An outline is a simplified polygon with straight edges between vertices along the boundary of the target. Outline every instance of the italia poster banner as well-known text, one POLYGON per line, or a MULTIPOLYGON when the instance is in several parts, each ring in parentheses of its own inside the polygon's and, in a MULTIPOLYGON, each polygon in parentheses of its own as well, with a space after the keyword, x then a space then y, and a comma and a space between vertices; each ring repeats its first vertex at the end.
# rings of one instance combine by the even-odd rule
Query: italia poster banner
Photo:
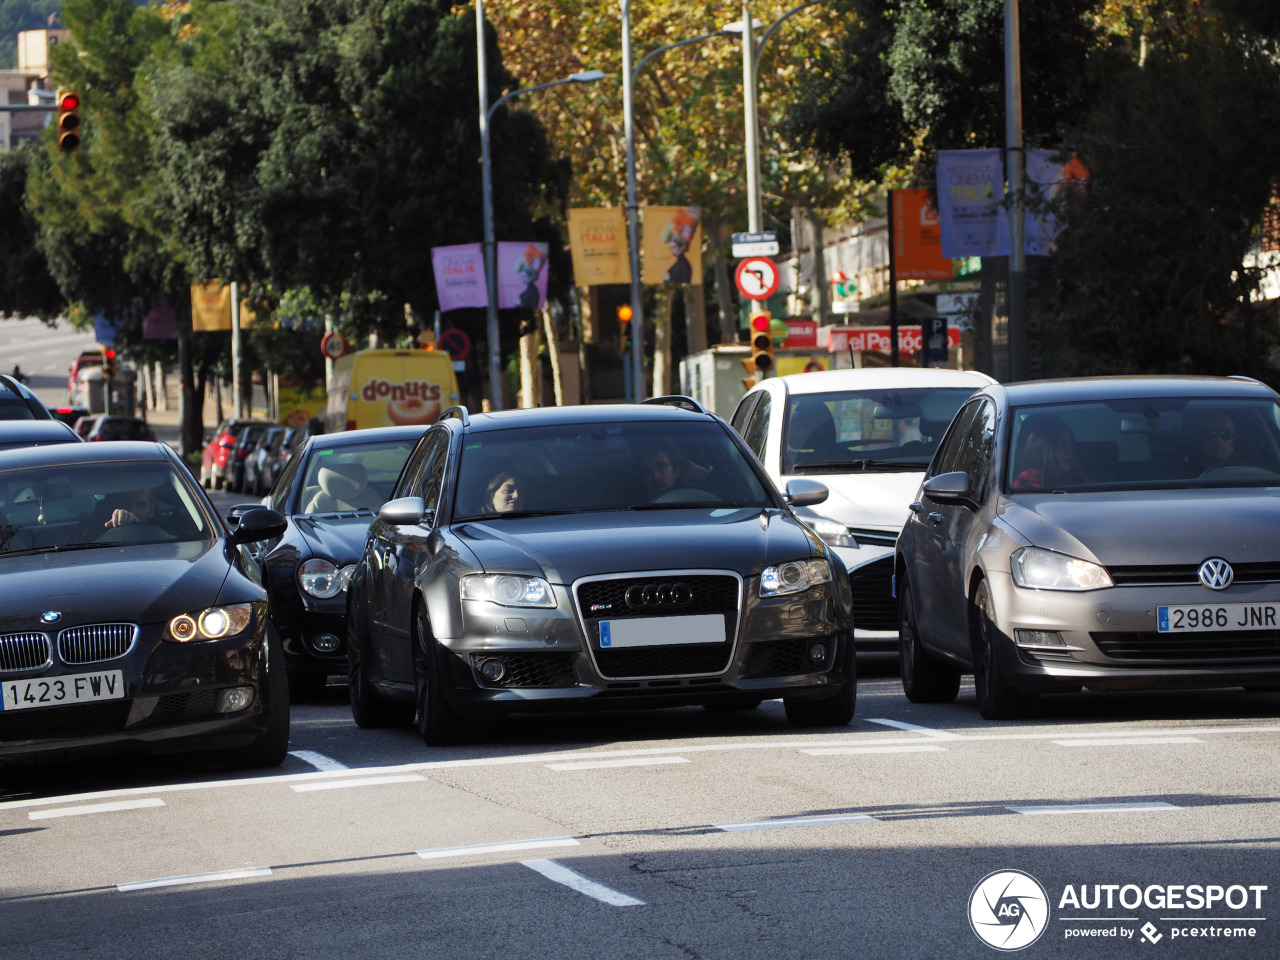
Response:
POLYGON ((499 242, 497 246, 498 308, 516 308, 539 309, 546 305, 548 278, 547 264, 548 258, 548 247, 547 243, 521 242, 499 242))
POLYGON ((701 285, 703 281, 701 257, 701 210, 694 206, 676 207, 644 207, 642 248, 643 256, 643 279, 644 283, 683 284, 701 285))
POLYGON ((942 256, 948 258, 1008 256, 1011 251, 1007 209, 1004 205, 1004 183, 1002 153, 999 149, 947 150, 938 152, 937 173, 938 212, 940 219, 942 256))
POLYGON ((433 269, 441 312, 468 307, 483 308, 488 306, 482 243, 474 243, 431 248, 433 269))
POLYGON ((618 206, 597 208, 570 208, 568 212, 569 239, 575 282, 581 286, 612 284, 625 284, 630 282, 630 271, 624 210, 618 206))

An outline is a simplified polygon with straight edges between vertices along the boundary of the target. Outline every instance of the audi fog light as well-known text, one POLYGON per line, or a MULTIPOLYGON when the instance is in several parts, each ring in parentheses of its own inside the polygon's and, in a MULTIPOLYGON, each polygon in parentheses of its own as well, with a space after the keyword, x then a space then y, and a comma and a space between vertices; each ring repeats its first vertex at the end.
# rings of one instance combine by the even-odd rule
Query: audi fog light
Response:
POLYGON ((254 692, 252 687, 242 686, 224 689, 219 693, 215 708, 217 713, 232 713, 247 709, 254 701, 254 692))
POLYGON ((511 607, 555 608, 556 604, 553 592, 549 584, 541 578, 502 574, 476 574, 463 577, 460 583, 461 595, 463 599, 488 601, 511 607))
POLYGON ((1114 585, 1105 568, 1095 563, 1036 547, 1024 547, 1014 552, 1010 557, 1010 569, 1013 581, 1017 586, 1032 589, 1063 591, 1085 591, 1110 587, 1114 585))
POLYGON ((829 581, 831 577, 828 562, 824 559, 816 560, 798 560, 767 567, 761 572, 759 595, 762 597, 784 595, 802 592, 817 584, 829 581))
POLYGON ((505 675, 505 666, 500 659, 490 658, 483 661, 480 665, 480 672, 484 679, 490 682, 499 682, 505 675))

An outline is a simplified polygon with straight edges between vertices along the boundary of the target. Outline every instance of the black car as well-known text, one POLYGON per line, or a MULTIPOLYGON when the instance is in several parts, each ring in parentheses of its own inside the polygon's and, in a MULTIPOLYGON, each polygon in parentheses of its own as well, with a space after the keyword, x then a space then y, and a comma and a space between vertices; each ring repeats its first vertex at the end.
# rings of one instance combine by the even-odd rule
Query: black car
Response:
POLYGON ((0 458, 0 612, 0 764, 110 749, 162 752, 219 749, 237 766, 277 766, 286 755, 289 729, 288 691, 281 650, 267 614, 267 595, 239 545, 281 534, 285 519, 263 507, 246 514, 230 535, 176 453, 161 443, 66 444, 4 453, 0 458))
MULTIPOLYGON (((330 674, 347 674, 346 583, 363 550, 370 524, 391 491, 407 457, 423 433, 423 427, 388 427, 314 436, 291 461, 265 502, 288 519, 288 526, 280 539, 262 545, 257 552, 271 596, 273 621, 283 644, 294 699, 314 697, 323 689, 330 674)), ((247 505, 233 508, 238 513, 251 508, 247 505)))
POLYGON ((79 443, 80 439, 72 428, 65 423, 54 420, 0 420, 0 451, 14 449, 65 443, 79 443))
POLYGON ((280 425, 262 432, 253 448, 245 459, 242 492, 255 496, 263 496, 269 488, 269 479, 266 468, 273 454, 273 448, 277 449, 286 429, 280 425))
POLYGON ((49 411, 53 419, 61 421, 73 427, 80 418, 90 416, 92 412, 85 406, 63 405, 50 408, 49 411))
POLYGON ((263 433, 279 424, 266 421, 249 421, 238 434, 228 454, 224 479, 224 487, 229 491, 244 492, 245 467, 248 457, 256 446, 263 433))
POLYGON ((11 375, 0 374, 0 420, 52 420, 52 416, 40 399, 21 381, 11 375))
POLYGON ((472 734, 475 719, 541 709, 626 708, 689 704, 747 708, 780 696, 792 725, 844 725, 853 717, 856 690, 850 589, 827 545, 796 518, 792 508, 825 500, 827 488, 813 479, 793 479, 782 496, 731 427, 688 398, 664 398, 644 404, 554 408, 473 415, 455 406, 425 433, 374 524, 348 590, 350 700, 355 721, 366 728, 416 719, 427 744, 451 743, 472 734))
POLYGON ((156 441, 156 436, 144 419, 126 416, 103 415, 97 417, 84 439, 89 442, 104 441, 123 441, 127 440, 156 441))

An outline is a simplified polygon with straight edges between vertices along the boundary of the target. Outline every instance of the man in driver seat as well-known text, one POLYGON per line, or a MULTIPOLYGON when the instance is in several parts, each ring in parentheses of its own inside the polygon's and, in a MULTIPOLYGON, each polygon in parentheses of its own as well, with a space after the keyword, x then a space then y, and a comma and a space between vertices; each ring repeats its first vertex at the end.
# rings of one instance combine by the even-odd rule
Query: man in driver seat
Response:
POLYGON ((696 485, 710 473, 709 469, 679 456, 671 446, 661 444, 645 452, 640 459, 642 477, 647 495, 652 499, 678 487, 688 487, 696 485))
POLYGON ((107 529, 130 525, 136 523, 149 523, 155 517, 157 506, 153 491, 148 488, 138 490, 121 492, 107 496, 106 501, 110 514, 104 525, 107 529))

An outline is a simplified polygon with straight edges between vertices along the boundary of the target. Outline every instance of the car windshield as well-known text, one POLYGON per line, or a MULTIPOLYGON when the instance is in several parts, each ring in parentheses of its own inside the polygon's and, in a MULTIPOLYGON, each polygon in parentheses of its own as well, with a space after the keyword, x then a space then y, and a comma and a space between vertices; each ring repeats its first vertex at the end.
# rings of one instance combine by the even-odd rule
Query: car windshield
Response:
POLYGON ((1015 407, 1012 411, 1004 487, 1011 494, 1112 489, 1154 490, 1178 488, 1232 486, 1259 487, 1280 486, 1280 403, 1267 399, 1196 398, 1155 398, 1015 407))
POLYGON ((571 424, 492 431, 468 435, 462 452, 455 511, 456 519, 639 509, 772 507, 776 504, 741 451, 719 425, 712 422, 626 421, 610 423, 571 424))
POLYGON ((972 393, 974 388, 890 389, 789 395, 783 429, 782 474, 841 473, 864 470, 925 470, 954 414, 972 393))
POLYGON ((209 539, 215 535, 195 492, 170 463, 128 461, 0 470, 0 558, 26 553, 209 539))
POLYGON ((416 443, 416 439, 403 439, 376 441, 318 450, 309 458, 297 512, 301 514, 376 512, 389 496, 405 462, 416 443))

